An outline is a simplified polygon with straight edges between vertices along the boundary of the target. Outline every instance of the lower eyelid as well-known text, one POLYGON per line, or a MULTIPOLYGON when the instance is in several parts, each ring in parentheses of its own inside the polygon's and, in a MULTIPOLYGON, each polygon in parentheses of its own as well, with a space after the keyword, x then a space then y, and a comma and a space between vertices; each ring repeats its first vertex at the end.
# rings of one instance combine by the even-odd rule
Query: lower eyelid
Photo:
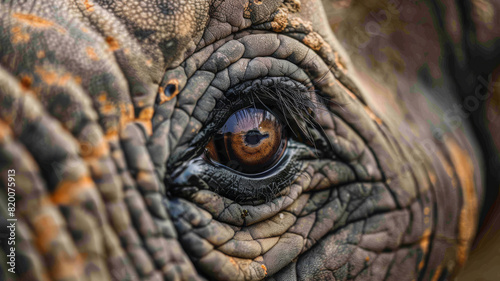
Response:
MULTIPOLYGON (((255 93, 255 87, 261 87, 275 88, 283 90, 282 98, 274 97, 270 103, 274 109, 271 110, 282 123, 288 132, 288 137, 294 137, 292 130, 296 131, 306 139, 308 138, 307 134, 303 135, 304 132, 302 126, 293 126, 296 130, 291 127, 297 119, 292 116, 298 115, 298 120, 302 121, 314 118, 302 110, 294 110, 295 113, 287 112, 281 112, 281 109, 294 107, 283 105, 283 99, 288 100, 293 99, 296 104, 304 105, 304 110, 314 111, 320 104, 311 100, 311 95, 318 95, 314 93, 302 83, 287 77, 265 77, 263 78, 244 82, 229 89, 219 95, 214 101, 216 104, 210 113, 207 118, 203 119, 204 125, 190 141, 190 146, 198 146, 202 149, 208 143, 211 137, 222 127, 229 116, 237 110, 250 107, 256 107, 256 103, 260 104, 265 97, 255 93)), ((168 170, 172 170, 173 167, 177 166, 180 159, 190 158, 194 155, 187 155, 183 148, 172 153, 168 163, 168 170)), ((264 106, 263 108, 269 109, 264 106)))
POLYGON ((194 186, 200 186, 218 193, 230 199, 240 202, 248 201, 249 202, 268 201, 278 196, 282 196, 281 191, 292 183, 303 167, 303 161, 297 160, 304 155, 299 151, 304 149, 303 145, 296 145, 292 143, 291 148, 287 149, 283 158, 273 169, 269 174, 254 178, 249 177, 232 172, 222 167, 206 162, 201 156, 193 159, 181 167, 183 171, 174 172, 169 184, 172 188, 173 192, 186 196, 184 188, 190 189, 194 186))

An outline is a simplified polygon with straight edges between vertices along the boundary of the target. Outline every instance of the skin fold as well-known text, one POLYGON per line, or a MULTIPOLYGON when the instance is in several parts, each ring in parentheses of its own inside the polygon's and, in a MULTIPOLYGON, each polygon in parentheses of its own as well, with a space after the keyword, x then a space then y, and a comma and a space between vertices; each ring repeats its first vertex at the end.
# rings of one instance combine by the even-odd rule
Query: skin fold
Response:
POLYGON ((99 0, 0 1, 0 156, 1 216, 7 218, 8 171, 15 169, 16 273, 7 272, 7 247, 2 239, 1 272, 6 280, 448 280, 464 265, 477 232, 498 191, 498 141, 490 134, 499 122, 486 122, 481 114, 498 102, 498 43, 491 17, 478 6, 470 16, 465 4, 450 1, 410 3, 399 6, 385 2, 289 0, 138 1, 99 0), (234 111, 254 105, 277 112, 287 130, 286 150, 272 169, 252 177, 207 160, 206 145, 234 111), (381 35, 371 36, 369 13, 383 17, 381 35), (474 110, 449 112, 454 105, 467 109, 478 104, 474 110))

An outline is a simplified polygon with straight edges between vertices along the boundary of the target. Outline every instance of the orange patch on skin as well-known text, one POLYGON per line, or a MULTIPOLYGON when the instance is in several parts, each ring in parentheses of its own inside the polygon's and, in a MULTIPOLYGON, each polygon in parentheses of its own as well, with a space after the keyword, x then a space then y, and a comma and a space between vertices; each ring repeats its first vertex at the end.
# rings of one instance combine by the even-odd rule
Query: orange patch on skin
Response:
POLYGON ((141 120, 148 119, 148 120, 154 117, 153 116, 154 111, 152 107, 146 107, 148 108, 144 108, 139 115, 139 119, 143 119, 141 120))
POLYGON ((61 84, 59 85, 63 85, 65 84, 71 79, 71 75, 69 73, 65 73, 67 74, 64 74, 61 76, 60 77, 59 81, 57 81, 61 84))
POLYGON ((154 179, 154 175, 148 172, 142 170, 138 172, 136 176, 136 179, 138 183, 145 182, 150 182, 153 177, 154 179))
POLYGON ((446 141, 446 143, 450 150, 450 154, 452 163, 455 168, 462 190, 463 198, 463 205, 460 213, 458 229, 458 234, 457 261, 459 267, 463 266, 466 261, 470 247, 476 232, 476 227, 478 216, 478 201, 474 181, 474 168, 471 160, 467 152, 460 147, 454 140, 450 139, 446 141))
POLYGON ((380 125, 382 124, 382 120, 377 116, 375 114, 369 107, 365 106, 364 107, 365 111, 366 111, 370 118, 376 122, 376 123, 380 125))
POLYGON ((35 68, 35 73, 39 75, 42 80, 48 85, 57 85, 61 86, 66 84, 71 78, 71 75, 68 73, 61 75, 60 75, 55 72, 43 69, 43 68, 38 66, 36 67, 35 68))
POLYGON ((34 70, 36 71, 35 72, 39 74, 44 82, 49 85, 54 84, 57 78, 57 74, 53 72, 42 70, 44 69, 39 68, 34 70))
POLYGON ((229 261, 233 266, 238 267, 238 266, 235 260, 231 257, 229 260, 229 261))
POLYGON ((105 135, 104 137, 107 142, 118 140, 118 132, 115 130, 108 130, 105 135))
POLYGON ((433 173, 429 172, 428 172, 428 174, 430 181, 433 185, 435 185, 437 181, 436 178, 436 177, 433 173))
POLYGON ((137 175, 137 179, 139 180, 143 180, 149 178, 149 173, 146 172, 142 170, 138 172, 137 175))
POLYGON ((10 127, 7 124, 0 120, 0 144, 3 141, 6 136, 10 136, 12 132, 11 131, 10 127))
POLYGON ((366 262, 369 262, 370 261, 370 257, 368 256, 366 256, 365 259, 366 262))
POLYGON ((85 257, 83 254, 79 254, 75 257, 59 256, 58 259, 50 269, 51 274, 53 278, 58 280, 77 279, 81 278, 84 273, 83 268, 84 270, 85 257))
POLYGON ((249 2, 248 2, 244 5, 244 9, 243 16, 244 18, 249 19, 251 18, 251 14, 252 10, 249 6, 249 2))
POLYGON ((303 43, 312 49, 316 51, 318 51, 322 48, 325 43, 320 36, 320 35, 315 32, 310 32, 310 33, 306 35, 303 39, 303 43))
POLYGON ((310 32, 302 40, 304 44, 308 46, 312 49, 316 51, 318 51, 323 48, 324 48, 327 53, 328 51, 328 53, 332 51, 331 48, 318 33, 314 32, 310 32))
POLYGON ((106 41, 111 51, 115 51, 120 49, 120 46, 118 42, 114 37, 108 36, 107 38, 106 36, 106 41))
POLYGON ((23 32, 21 28, 17 26, 11 29, 12 35, 12 43, 14 44, 23 43, 27 43, 30 39, 30 37, 28 33, 23 32))
POLYGON ((265 265, 263 263, 261 266, 264 271, 264 274, 267 275, 268 273, 267 274, 267 269, 265 265))
POLYGON ((45 28, 54 26, 53 22, 47 20, 37 16, 30 14, 15 13, 11 15, 13 16, 12 17, 17 19, 31 26, 36 27, 40 27, 45 28))
POLYGON ((87 47, 86 50, 86 52, 89 58, 94 61, 98 61, 99 59, 99 58, 96 53, 94 49, 95 48, 89 47, 87 47))
POLYGON ((340 69, 344 71, 348 70, 347 69, 347 67, 341 56, 336 52, 334 52, 335 62, 339 68, 340 69))
MULTIPOLYGON (((344 89, 345 92, 354 100, 358 100, 358 97, 350 90, 340 82, 337 80, 336 80, 333 82, 338 84, 337 85, 343 89, 344 89)), ((329 85, 332 86, 334 85, 329 85)))
POLYGON ((441 275, 442 270, 442 266, 440 266, 442 265, 438 266, 431 280, 432 281, 437 281, 441 275))
POLYGON ((42 214, 33 220, 33 227, 35 231, 35 236, 37 247, 43 253, 47 253, 50 249, 51 244, 58 236, 60 231, 59 227, 52 216, 46 214, 42 214))
POLYGON ((101 158, 103 156, 108 154, 109 152, 109 147, 107 142, 103 140, 96 146, 91 146, 89 145, 85 151, 81 149, 82 155, 82 156, 85 160, 89 160, 101 158))
POLYGON ((111 104, 108 103, 104 105, 100 108, 101 113, 108 114, 110 114, 114 112, 115 108, 115 106, 111 104))
POLYGON ((121 115, 120 120, 120 127, 123 128, 127 125, 126 124, 134 120, 134 108, 132 104, 120 104, 119 108, 120 108, 121 115))
POLYGON ((69 204, 73 203, 79 193, 85 190, 95 188, 94 184, 92 180, 89 176, 83 176, 77 180, 65 180, 60 182, 51 196, 52 202, 56 204, 69 204))
POLYGON ((162 104, 166 101, 165 99, 167 98, 165 94, 164 95, 165 88, 161 86, 160 86, 158 90, 160 99, 160 102, 158 103, 162 104))
POLYGON ((148 108, 144 108, 140 113, 136 121, 142 123, 145 127, 148 134, 151 135, 152 133, 152 125, 151 120, 153 116, 154 112, 154 111, 153 107, 146 107, 148 108))
POLYGON ((52 28, 56 27, 55 29, 61 33, 65 33, 65 30, 59 26, 56 26, 53 22, 40 17, 36 16, 32 14, 14 13, 12 17, 27 25, 37 28, 52 28))
POLYGON ((424 253, 425 255, 428 251, 428 249, 430 242, 431 231, 430 229, 426 229, 422 235, 422 236, 419 243, 420 247, 424 253))
POLYGON ((273 21, 271 22, 271 26, 274 32, 282 32, 287 27, 288 23, 288 12, 284 9, 279 7, 278 12, 274 17, 273 21))
POLYGON ((303 20, 300 18, 295 18, 295 17, 290 19, 290 26, 294 28, 307 29, 305 30, 311 31, 313 30, 311 22, 307 22, 303 20))
POLYGON ((341 84, 344 89, 345 89, 347 93, 352 99, 357 100, 358 100, 358 97, 353 93, 346 88, 340 83, 338 84, 341 84))
POLYGON ((89 0, 84 0, 85 9, 90 12, 93 12, 94 10, 94 5, 92 3, 91 4, 89 0))
POLYGON ((419 263, 418 268, 420 270, 422 270, 425 264, 424 261, 426 260, 422 259, 419 263))
POLYGON ((438 150, 435 154, 439 158, 440 162, 443 166, 448 176, 450 177, 452 186, 455 188, 456 188, 456 181, 454 172, 453 168, 446 157, 438 150))
POLYGON ((107 94, 105 92, 101 92, 101 93, 98 97, 98 101, 101 102, 105 102, 107 99, 107 94))

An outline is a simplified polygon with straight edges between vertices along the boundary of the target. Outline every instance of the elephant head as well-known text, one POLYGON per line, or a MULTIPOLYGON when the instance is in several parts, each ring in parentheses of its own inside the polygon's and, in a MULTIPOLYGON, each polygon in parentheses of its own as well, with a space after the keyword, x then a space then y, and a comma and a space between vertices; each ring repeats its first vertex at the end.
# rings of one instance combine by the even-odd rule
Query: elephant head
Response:
MULTIPOLYGON (((459 100, 458 85, 474 86, 475 81, 455 81, 458 75, 441 64, 430 64, 428 72, 412 69, 398 76, 409 88, 393 88, 388 79, 377 79, 384 69, 357 65, 353 44, 339 44, 351 34, 333 34, 321 2, 314 0, 125 0, 31 0, 0 2, 0 167, 2 216, 15 220, 15 243, 2 249, 4 277, 25 280, 355 280, 441 280, 453 275, 464 264, 475 235, 486 187, 483 147, 465 116, 459 129, 451 129, 437 136, 434 126, 449 104, 459 100), (12 246, 15 251, 14 271, 9 263, 12 246), (434 71, 440 79, 423 75, 434 71)), ((428 2, 412 5, 435 8, 429 30, 438 30, 446 14, 428 2)), ((446 52, 446 31, 427 39, 438 47, 428 51, 433 55, 446 52)), ((488 86, 476 92, 463 88, 464 98, 472 95, 481 102, 489 98, 488 86)), ((324 2, 330 9, 350 3, 324 2)))

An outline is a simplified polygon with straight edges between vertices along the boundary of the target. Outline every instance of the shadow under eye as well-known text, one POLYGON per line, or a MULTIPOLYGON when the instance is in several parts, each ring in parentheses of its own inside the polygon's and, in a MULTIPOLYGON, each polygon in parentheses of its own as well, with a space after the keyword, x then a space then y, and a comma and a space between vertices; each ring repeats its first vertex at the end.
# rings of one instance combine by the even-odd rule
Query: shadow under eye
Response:
POLYGON ((169 178, 167 185, 171 194, 174 196, 188 198, 194 193, 202 189, 210 190, 239 203, 259 204, 263 202, 270 201, 279 196, 286 187, 290 186, 300 173, 303 168, 305 161, 318 158, 318 152, 311 148, 301 143, 290 140, 280 160, 272 167, 263 173, 252 175, 247 175, 231 170, 219 164, 205 160, 203 155, 192 159, 176 169, 169 178))

